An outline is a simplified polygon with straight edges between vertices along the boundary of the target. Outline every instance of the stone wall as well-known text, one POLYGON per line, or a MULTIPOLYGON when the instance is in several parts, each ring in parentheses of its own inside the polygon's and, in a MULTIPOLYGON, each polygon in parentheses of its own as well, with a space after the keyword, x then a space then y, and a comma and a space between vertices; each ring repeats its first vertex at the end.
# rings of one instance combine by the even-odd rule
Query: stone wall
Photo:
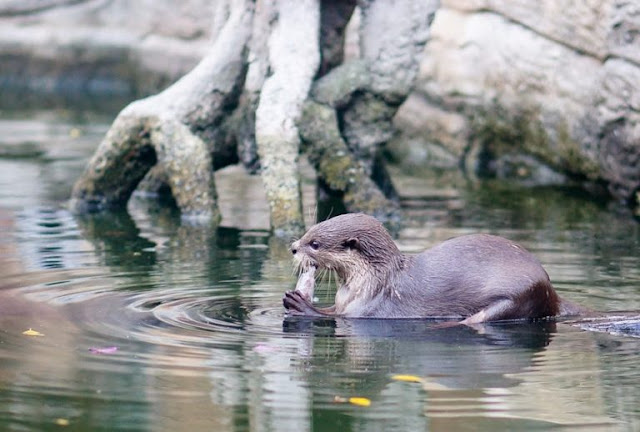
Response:
POLYGON ((23 89, 45 93, 70 93, 77 92, 92 95, 116 94, 133 97, 154 92, 183 75, 197 63, 210 44, 214 2, 207 0, 136 0, 0 0, 0 89, 23 89))
POLYGON ((605 184, 615 196, 626 200, 636 194, 640 185, 640 3, 623 1, 527 0, 444 0, 432 27, 432 37, 426 48, 417 91, 398 114, 397 123, 405 132, 392 148, 415 158, 420 155, 436 164, 445 165, 461 161, 473 172, 515 178, 534 183, 552 183, 573 180, 605 184))

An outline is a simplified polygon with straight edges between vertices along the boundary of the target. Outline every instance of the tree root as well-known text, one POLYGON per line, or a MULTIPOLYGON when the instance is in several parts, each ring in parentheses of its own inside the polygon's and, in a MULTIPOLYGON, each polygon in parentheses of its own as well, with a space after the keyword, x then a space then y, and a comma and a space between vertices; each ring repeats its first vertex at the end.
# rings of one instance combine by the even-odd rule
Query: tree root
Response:
POLYGON ((161 93, 132 103, 119 114, 80 178, 74 186, 70 203, 71 210, 78 212, 94 212, 124 207, 133 192, 141 181, 154 166, 154 177, 166 182, 184 218, 216 223, 221 218, 217 208, 212 156, 217 151, 224 153, 220 142, 216 143, 211 138, 216 136, 216 128, 222 123, 231 102, 237 100, 246 69, 244 62, 245 48, 249 37, 253 10, 249 0, 228 2, 229 9, 221 9, 227 18, 212 49, 191 72, 161 93))
POLYGON ((338 194, 349 211, 364 211, 386 221, 395 218, 398 208, 394 190, 381 158, 382 145, 393 135, 392 119, 399 105, 409 94, 417 71, 419 54, 426 41, 431 18, 438 4, 437 0, 359 0, 363 21, 360 28, 361 60, 341 64, 345 28, 357 0, 219 0, 214 21, 216 38, 210 51, 192 71, 160 94, 131 103, 119 114, 74 188, 70 205, 76 212, 92 212, 124 207, 136 187, 154 195, 167 186, 184 218, 216 223, 219 218, 213 170, 240 160, 251 171, 260 170, 270 208, 272 232, 283 238, 301 234, 304 228, 298 166, 301 138, 322 183, 333 194, 338 194))

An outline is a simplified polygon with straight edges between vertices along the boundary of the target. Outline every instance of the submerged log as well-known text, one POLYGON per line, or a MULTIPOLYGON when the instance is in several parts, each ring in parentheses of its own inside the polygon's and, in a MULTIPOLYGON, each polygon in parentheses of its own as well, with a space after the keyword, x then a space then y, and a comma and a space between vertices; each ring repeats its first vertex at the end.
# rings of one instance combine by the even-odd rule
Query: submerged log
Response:
POLYGON ((640 337, 640 313, 636 311, 632 312, 608 313, 602 316, 588 317, 567 321, 566 323, 584 330, 610 333, 610 334, 627 336, 640 337))

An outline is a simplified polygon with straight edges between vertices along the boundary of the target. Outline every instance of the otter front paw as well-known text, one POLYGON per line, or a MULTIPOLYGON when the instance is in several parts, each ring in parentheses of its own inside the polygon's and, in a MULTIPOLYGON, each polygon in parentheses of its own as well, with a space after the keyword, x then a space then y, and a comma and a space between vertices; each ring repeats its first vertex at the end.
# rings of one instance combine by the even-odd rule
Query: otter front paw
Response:
POLYGON ((283 298, 283 305, 289 314, 293 315, 310 316, 322 316, 311 304, 299 291, 287 291, 283 298))

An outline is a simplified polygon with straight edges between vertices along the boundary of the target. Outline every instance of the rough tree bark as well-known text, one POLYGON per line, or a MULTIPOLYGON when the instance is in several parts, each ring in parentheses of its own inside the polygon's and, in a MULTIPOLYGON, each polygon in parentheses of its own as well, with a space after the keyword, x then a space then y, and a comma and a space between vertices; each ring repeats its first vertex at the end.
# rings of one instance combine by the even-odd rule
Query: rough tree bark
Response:
POLYGON ((161 93, 132 103, 119 114, 72 192, 71 207, 78 212, 101 211, 124 206, 135 189, 155 193, 167 185, 184 218, 215 222, 219 220, 213 170, 240 161, 250 170, 260 172, 270 207, 272 228, 278 236, 297 235, 304 229, 298 168, 301 139, 323 187, 332 194, 340 196, 349 211, 366 211, 386 220, 395 213, 394 191, 379 156, 381 148, 393 133, 391 119, 412 88, 418 67, 419 55, 428 37, 429 26, 438 5, 438 0, 363 0, 358 3, 362 17, 359 32, 361 56, 343 64, 344 31, 356 6, 356 0, 221 0, 216 3, 214 26, 215 40, 206 56, 192 71, 161 93))

